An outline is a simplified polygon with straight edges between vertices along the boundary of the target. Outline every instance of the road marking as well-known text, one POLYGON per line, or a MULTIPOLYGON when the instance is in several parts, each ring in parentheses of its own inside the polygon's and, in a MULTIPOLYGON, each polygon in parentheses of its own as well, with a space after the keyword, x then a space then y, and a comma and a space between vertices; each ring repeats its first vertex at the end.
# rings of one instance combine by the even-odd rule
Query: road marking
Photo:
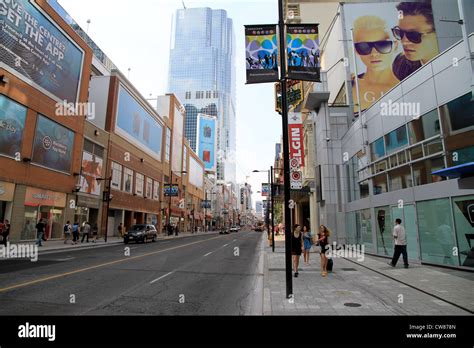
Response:
POLYGON ((237 241, 237 239, 234 239, 233 242, 237 241))
POLYGON ((210 252, 206 254, 203 256, 205 257, 213 253, 214 252, 210 252))
POLYGON ((148 256, 161 253, 168 251, 177 249, 192 245, 201 243, 215 239, 223 237, 221 236, 218 236, 211 238, 190 243, 178 246, 170 247, 170 248, 147 253, 140 255, 129 257, 124 258, 92 266, 79 269, 72 271, 54 275, 22 283, 12 285, 2 288, 0 288, 0 292, 3 292, 22 287, 39 283, 79 273, 102 267, 119 263, 148 256))
POLYGON ((161 279, 162 279, 171 274, 175 272, 173 271, 171 272, 170 272, 150 282, 150 284, 152 284, 161 279))
POLYGON ((56 259, 50 260, 53 261, 66 261, 74 259, 74 257, 68 257, 70 258, 56 259))
POLYGON ((171 243, 169 242, 171 241, 164 241, 159 244, 162 244, 171 243))
POLYGON ((226 243, 228 244, 224 244, 223 247, 225 247, 229 245, 231 243, 226 243))

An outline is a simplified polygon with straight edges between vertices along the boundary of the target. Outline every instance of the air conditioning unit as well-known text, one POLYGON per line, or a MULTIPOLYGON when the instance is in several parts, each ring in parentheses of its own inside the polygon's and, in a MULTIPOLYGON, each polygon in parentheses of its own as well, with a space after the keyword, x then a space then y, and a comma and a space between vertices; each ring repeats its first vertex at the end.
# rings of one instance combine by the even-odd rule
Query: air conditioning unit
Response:
POLYGON ((288 4, 287 9, 287 17, 288 23, 300 23, 301 21, 300 5, 298 4, 288 4))

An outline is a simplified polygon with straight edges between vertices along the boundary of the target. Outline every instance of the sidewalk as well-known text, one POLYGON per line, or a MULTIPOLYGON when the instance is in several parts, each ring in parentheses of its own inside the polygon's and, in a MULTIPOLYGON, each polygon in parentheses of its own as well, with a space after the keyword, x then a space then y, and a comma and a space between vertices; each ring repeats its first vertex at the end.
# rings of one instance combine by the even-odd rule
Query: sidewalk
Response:
MULTIPOLYGON (((59 251, 73 250, 105 247, 123 243, 123 238, 107 236, 107 242, 105 242, 103 237, 98 238, 96 242, 92 242, 92 238, 89 238, 89 243, 86 242, 73 245, 70 239, 67 244, 64 244, 64 240, 50 240, 42 243, 42 247, 39 247, 38 250, 39 254, 41 254, 59 251)), ((213 234, 217 234, 219 231, 210 231, 208 232, 201 232, 197 233, 185 232, 180 232, 178 236, 173 235, 169 236, 159 233, 157 240, 163 240, 181 238, 195 236, 200 235, 213 234)), ((26 242, 21 242, 23 244, 35 244, 31 241, 26 242)), ((20 242, 14 242, 10 244, 19 244, 20 242)))
POLYGON ((320 254, 311 253, 309 266, 303 265, 303 254, 300 260, 299 278, 294 278, 292 273, 294 299, 286 299, 284 236, 280 236, 276 241, 274 254, 265 239, 264 294, 264 315, 469 315, 469 310, 474 313, 474 273, 416 264, 405 270, 400 262, 395 269, 387 264, 388 259, 365 255, 365 259, 360 262, 355 259, 334 258, 334 270, 325 277, 320 276, 320 254), (464 307, 467 311, 455 306, 464 307))

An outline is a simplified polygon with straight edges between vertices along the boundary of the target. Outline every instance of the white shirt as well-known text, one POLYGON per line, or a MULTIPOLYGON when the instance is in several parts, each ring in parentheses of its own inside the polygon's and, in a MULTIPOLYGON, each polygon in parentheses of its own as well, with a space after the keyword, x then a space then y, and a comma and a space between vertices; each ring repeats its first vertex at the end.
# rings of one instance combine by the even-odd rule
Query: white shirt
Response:
POLYGON ((395 245, 405 245, 407 244, 406 239, 406 234, 405 230, 403 226, 399 224, 397 224, 393 229, 393 236, 395 240, 395 245))

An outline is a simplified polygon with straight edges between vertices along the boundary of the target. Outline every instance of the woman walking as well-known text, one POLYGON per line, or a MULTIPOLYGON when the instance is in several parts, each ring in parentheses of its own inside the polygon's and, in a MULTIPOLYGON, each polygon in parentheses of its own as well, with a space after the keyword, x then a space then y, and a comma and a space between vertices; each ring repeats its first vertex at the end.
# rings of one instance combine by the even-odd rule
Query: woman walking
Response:
POLYGON ((309 262, 310 250, 312 246, 312 239, 311 234, 307 227, 305 225, 303 228, 304 252, 304 263, 305 265, 309 265, 309 262))
POLYGON ((328 238, 329 237, 331 233, 329 229, 326 226, 322 225, 320 227, 320 232, 318 235, 318 242, 321 249, 320 255, 321 257, 321 273, 323 277, 327 276, 327 269, 328 259, 325 253, 326 252, 326 248, 329 243, 328 238))
POLYGON ((299 273, 298 274, 299 261, 303 248, 303 240, 300 225, 296 224, 293 231, 291 239, 291 247, 293 258, 294 277, 298 277, 299 273))

